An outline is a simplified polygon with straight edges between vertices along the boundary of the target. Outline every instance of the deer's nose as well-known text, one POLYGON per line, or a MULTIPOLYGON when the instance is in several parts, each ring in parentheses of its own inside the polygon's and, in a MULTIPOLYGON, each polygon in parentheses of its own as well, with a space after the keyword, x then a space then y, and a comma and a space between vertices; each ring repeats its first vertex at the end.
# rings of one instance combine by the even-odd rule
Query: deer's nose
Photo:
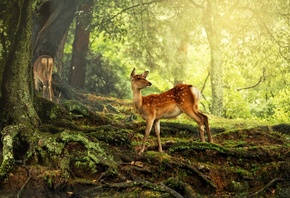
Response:
POLYGON ((149 86, 153 85, 151 84, 153 83, 149 82, 149 86))

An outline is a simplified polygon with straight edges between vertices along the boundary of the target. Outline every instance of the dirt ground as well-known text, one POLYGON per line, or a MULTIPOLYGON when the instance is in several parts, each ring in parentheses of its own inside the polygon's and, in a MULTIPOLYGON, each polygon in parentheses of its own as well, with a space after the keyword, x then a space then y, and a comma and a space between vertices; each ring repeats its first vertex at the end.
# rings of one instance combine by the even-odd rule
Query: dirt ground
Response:
MULTIPOLYGON (((88 151, 85 143, 77 140, 67 142, 63 148, 64 152, 56 157, 48 156, 46 160, 39 154, 24 163, 24 146, 15 145, 15 166, 5 182, 0 187, 0 197, 27 197, 31 198, 46 197, 290 197, 289 181, 290 167, 290 149, 289 132, 290 126, 286 124, 271 126, 239 127, 222 127, 215 124, 210 125, 213 133, 214 143, 201 143, 197 136, 197 126, 191 124, 185 119, 174 121, 164 121, 161 125, 163 149, 163 153, 157 152, 156 139, 154 132, 150 135, 147 146, 147 150, 141 155, 137 154, 141 144, 145 123, 139 119, 130 102, 109 98, 88 95, 83 97, 83 103, 91 112, 97 112, 98 119, 109 119, 111 123, 100 124, 101 120, 92 121, 91 114, 86 115, 75 108, 69 110, 72 115, 70 122, 74 128, 67 124, 58 125, 56 119, 43 124, 44 129, 49 133, 57 134, 69 130, 83 134, 89 141, 98 144, 111 156, 113 166, 103 163, 93 163, 84 157, 88 151), (62 163, 65 155, 69 160, 66 177, 64 177, 62 163), (50 158, 55 162, 59 158, 59 163, 50 163, 50 158)), ((48 149, 39 142, 43 149, 48 149)))

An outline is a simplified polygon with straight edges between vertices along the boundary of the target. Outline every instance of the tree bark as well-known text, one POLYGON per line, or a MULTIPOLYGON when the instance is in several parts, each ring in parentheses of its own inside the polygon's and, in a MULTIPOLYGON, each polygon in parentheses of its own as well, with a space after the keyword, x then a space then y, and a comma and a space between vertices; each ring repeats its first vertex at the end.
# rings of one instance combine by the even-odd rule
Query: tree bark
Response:
POLYGON ((67 32, 71 23, 74 18, 78 1, 78 0, 50 0, 41 4, 37 9, 33 18, 33 60, 35 60, 38 56, 43 55, 50 55, 56 58, 60 44, 64 45, 63 39, 64 39, 67 32))
POLYGON ((12 35, 9 38, 11 44, 10 47, 8 57, 6 61, 3 74, 2 91, 2 102, 1 106, 2 110, 2 120, 4 125, 11 124, 17 124, 22 123, 28 126, 32 125, 37 126, 39 122, 37 114, 33 106, 32 73, 31 65, 32 49, 31 43, 32 43, 31 33, 32 25, 32 0, 23 0, 19 1, 13 1, 6 7, 8 8, 12 5, 15 9, 10 10, 11 14, 8 18, 7 24, 15 24, 15 29, 13 28, 7 33, 12 35))
POLYGON ((221 31, 221 18, 218 13, 217 4, 216 0, 207 0, 207 7, 203 11, 203 22, 207 35, 208 40, 210 45, 211 53, 211 71, 210 69, 211 76, 212 98, 212 102, 211 111, 213 115, 219 116, 223 116, 223 56, 221 40, 222 36, 221 31))
POLYGON ((13 26, 6 29, 7 37, 10 43, 9 48, 7 48, 8 55, 5 61, 3 76, 3 80, 1 86, 2 95, 0 109, 1 107, 1 127, 1 139, 3 146, 2 150, 3 152, 3 159, 0 166, 0 182, 1 184, 13 168, 14 161, 13 150, 13 139, 24 127, 31 128, 39 125, 40 120, 33 105, 32 74, 31 64, 32 50, 31 42, 32 42, 31 34, 32 24, 32 0, 22 0, 18 1, 9 1, 5 6, 8 11, 9 9, 9 17, 5 17, 4 22, 6 24, 13 24, 13 26))
POLYGON ((79 15, 77 15, 76 22, 75 37, 73 45, 73 50, 71 63, 69 76, 68 80, 69 84, 75 87, 83 88, 85 86, 86 64, 87 64, 86 57, 88 50, 89 45, 90 31, 89 26, 92 19, 92 11, 93 1, 89 1, 84 4, 81 7, 79 11, 79 15))

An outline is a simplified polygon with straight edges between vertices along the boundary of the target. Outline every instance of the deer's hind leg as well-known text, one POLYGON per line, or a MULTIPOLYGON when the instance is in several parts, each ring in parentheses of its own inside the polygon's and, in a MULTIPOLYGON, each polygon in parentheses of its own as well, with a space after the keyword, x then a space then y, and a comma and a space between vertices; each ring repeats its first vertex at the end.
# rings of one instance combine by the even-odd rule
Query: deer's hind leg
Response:
POLYGON ((203 121, 205 128, 205 129, 207 133, 208 138, 208 142, 213 143, 213 140, 211 135, 210 128, 208 120, 208 117, 204 114, 200 112, 198 112, 200 117, 204 118, 203 119, 203 121))
POLYGON ((162 147, 160 135, 160 120, 155 120, 154 125, 154 127, 157 139, 159 152, 162 152, 162 147))
POLYGON ((48 94, 49 100, 53 101, 52 100, 52 99, 54 95, 53 96, 52 83, 50 79, 48 82, 48 92, 49 96, 48 94))
POLYGON ((183 112, 193 119, 195 120, 199 127, 199 135, 202 142, 205 142, 204 134, 205 128, 206 127, 205 124, 205 118, 199 114, 200 113, 194 111, 193 108, 188 108, 184 110, 183 111, 183 112))

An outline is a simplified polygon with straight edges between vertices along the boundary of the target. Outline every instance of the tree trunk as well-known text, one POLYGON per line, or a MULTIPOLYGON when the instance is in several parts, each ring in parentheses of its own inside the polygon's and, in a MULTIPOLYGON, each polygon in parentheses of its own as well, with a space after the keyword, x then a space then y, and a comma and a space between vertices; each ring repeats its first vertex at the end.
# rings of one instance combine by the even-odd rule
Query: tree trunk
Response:
POLYGON ((82 5, 79 11, 79 14, 76 19, 75 40, 74 39, 73 48, 72 58, 69 76, 68 80, 69 84, 75 87, 83 88, 85 84, 86 66, 86 58, 88 50, 90 34, 90 30, 88 28, 92 19, 92 12, 91 10, 93 5, 93 1, 89 1, 82 5))
POLYGON ((222 35, 221 34, 221 18, 218 13, 216 0, 207 0, 207 6, 204 10, 203 17, 203 21, 207 36, 210 45, 211 53, 211 76, 212 98, 212 104, 211 111, 213 115, 219 116, 223 116, 223 57, 221 39, 222 35))
POLYGON ((181 38, 179 46, 177 50, 177 54, 178 64, 176 69, 175 70, 175 74, 174 85, 182 83, 186 82, 185 81, 184 77, 187 72, 186 69, 187 59, 188 49, 189 43, 188 36, 183 37, 185 38, 181 38))
MULTIPOLYGON (((63 51, 68 30, 75 15, 78 0, 50 0, 46 1, 37 7, 33 17, 33 62, 41 55, 49 55, 54 58, 54 62, 53 73, 57 73, 59 75, 53 75, 52 82, 53 80, 53 85, 55 80, 54 76, 61 77, 62 75, 62 63, 63 51)), ((54 101, 58 102, 58 96, 60 96, 60 93, 54 92, 53 95, 55 94, 54 101)), ((54 90, 55 92, 55 86, 53 86, 54 90)), ((61 95, 65 95, 64 93, 61 95)))
POLYGON ((7 7, 13 5, 14 9, 11 9, 10 19, 6 24, 17 24, 6 33, 10 34, 9 39, 11 43, 7 60, 6 61, 3 75, 2 90, 2 99, 1 110, 2 120, 4 125, 11 124, 17 124, 22 123, 28 126, 38 125, 39 121, 37 114, 33 106, 32 71, 31 66, 32 48, 31 44, 32 42, 31 38, 32 20, 32 0, 21 0, 16 3, 12 1, 7 7))
POLYGON ((60 43, 58 48, 56 52, 56 54, 54 58, 55 65, 57 66, 57 71, 55 71, 60 77, 64 77, 63 63, 62 59, 63 59, 64 48, 67 37, 68 31, 64 34, 63 38, 60 43))

